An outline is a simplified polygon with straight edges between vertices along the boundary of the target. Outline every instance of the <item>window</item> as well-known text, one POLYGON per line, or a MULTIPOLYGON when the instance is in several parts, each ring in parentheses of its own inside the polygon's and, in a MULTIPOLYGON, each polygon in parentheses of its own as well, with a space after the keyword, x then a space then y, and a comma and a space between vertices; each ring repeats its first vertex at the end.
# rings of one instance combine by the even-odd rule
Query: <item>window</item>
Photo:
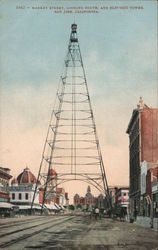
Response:
POLYGON ((6 184, 6 192, 9 192, 9 185, 7 181, 6 184))
POLYGON ((4 184, 4 191, 7 192, 7 181, 5 181, 4 184))
POLYGON ((19 194, 19 200, 23 199, 22 198, 22 194, 20 192, 19 194))
POLYGON ((15 193, 12 193, 12 200, 15 200, 15 193))
POLYGON ((25 193, 25 199, 28 200, 28 193, 25 193))
POLYGON ((4 183, 3 178, 1 184, 2 182, 2 193, 4 190, 4 183))
POLYGON ((3 191, 2 179, 0 177, 0 191, 3 191))

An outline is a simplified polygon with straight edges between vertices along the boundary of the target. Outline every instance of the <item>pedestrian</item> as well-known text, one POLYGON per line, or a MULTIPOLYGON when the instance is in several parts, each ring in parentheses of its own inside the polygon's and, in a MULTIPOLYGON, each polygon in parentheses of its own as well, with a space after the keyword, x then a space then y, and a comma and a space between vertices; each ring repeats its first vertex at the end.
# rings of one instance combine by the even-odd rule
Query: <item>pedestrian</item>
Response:
POLYGON ((99 208, 97 206, 95 209, 95 218, 97 221, 99 214, 99 208))
POLYGON ((91 207, 89 210, 90 214, 90 220, 92 217, 93 211, 91 207))
POLYGON ((134 217, 136 222, 137 216, 137 210, 134 211, 134 217))
POLYGON ((120 222, 122 218, 121 212, 119 214, 120 222))
POLYGON ((123 222, 125 218, 125 214, 123 208, 121 211, 121 216, 123 222))
POLYGON ((99 211, 99 219, 101 219, 102 213, 101 212, 101 208, 99 211))

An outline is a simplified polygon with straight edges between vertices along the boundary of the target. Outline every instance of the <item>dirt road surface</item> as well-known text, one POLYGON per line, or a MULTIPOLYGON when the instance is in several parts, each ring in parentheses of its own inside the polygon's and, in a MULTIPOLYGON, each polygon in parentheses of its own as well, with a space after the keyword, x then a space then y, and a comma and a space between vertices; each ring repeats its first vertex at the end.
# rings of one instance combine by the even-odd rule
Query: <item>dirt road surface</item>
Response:
POLYGON ((111 250, 158 250, 158 232, 155 232, 150 229, 146 229, 137 225, 126 222, 122 222, 108 218, 104 218, 96 220, 88 215, 56 215, 51 216, 32 216, 11 219, 2 219, 0 222, 0 249, 12 250, 33 249, 74 250, 96 250, 100 249, 111 250))

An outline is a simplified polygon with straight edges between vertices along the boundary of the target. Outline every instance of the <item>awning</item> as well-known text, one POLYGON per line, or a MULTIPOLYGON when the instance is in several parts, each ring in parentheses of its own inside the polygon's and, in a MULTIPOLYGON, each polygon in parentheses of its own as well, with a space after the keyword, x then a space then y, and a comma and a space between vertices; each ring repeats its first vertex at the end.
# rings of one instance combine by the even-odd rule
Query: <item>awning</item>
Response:
POLYGON ((61 209, 65 210, 65 208, 61 205, 59 205, 61 209))
MULTIPOLYGON (((20 210, 27 210, 31 209, 31 205, 20 205, 18 206, 20 210)), ((37 209, 41 210, 41 206, 34 205, 33 208, 33 209, 37 209)))
POLYGON ((12 208, 14 206, 12 204, 5 202, 0 202, 0 208, 12 208))
POLYGON ((59 211, 61 209, 59 205, 55 203, 54 204, 57 208, 59 211))
POLYGON ((58 210, 58 208, 54 205, 56 204, 53 203, 49 204, 45 204, 46 207, 51 210, 58 210))

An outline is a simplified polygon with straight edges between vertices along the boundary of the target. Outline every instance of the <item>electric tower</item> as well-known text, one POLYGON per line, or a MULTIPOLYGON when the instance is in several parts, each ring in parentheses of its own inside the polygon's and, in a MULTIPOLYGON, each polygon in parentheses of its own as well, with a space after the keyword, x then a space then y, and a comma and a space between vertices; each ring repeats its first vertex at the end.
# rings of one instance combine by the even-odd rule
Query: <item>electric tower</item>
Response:
POLYGON ((44 191, 42 208, 43 207, 50 194, 54 192, 56 186, 68 181, 75 180, 84 181, 98 189, 106 198, 108 206, 111 207, 110 199, 107 181, 101 151, 97 134, 95 122, 90 99, 85 72, 84 68, 79 44, 77 34, 77 25, 72 23, 70 37, 68 46, 68 50, 65 61, 64 73, 61 77, 59 86, 57 92, 54 108, 52 112, 45 143, 43 151, 41 163, 39 169, 35 190, 32 202, 32 207, 36 196, 40 183, 44 191), (57 184, 56 181, 51 191, 49 185, 51 178, 50 173, 52 169, 56 171, 57 175, 57 184))

